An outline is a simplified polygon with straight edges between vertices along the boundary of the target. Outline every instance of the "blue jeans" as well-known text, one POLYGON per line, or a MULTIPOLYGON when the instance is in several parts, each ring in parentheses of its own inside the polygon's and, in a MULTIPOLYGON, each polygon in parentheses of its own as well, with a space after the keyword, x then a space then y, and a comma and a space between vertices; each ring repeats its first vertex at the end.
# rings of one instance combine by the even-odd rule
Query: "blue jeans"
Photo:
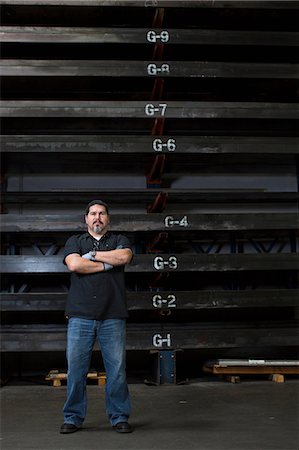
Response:
POLYGON ((90 367, 91 356, 95 341, 97 340, 101 351, 106 373, 106 383, 105 388, 106 410, 107 416, 112 426, 120 422, 127 422, 131 412, 130 399, 126 378, 126 353, 125 349, 126 333, 126 321, 123 319, 109 319, 100 321, 76 318, 70 318, 68 323, 67 344, 68 377, 67 384, 67 399, 63 408, 64 418, 64 423, 70 423, 80 427, 85 419, 87 407, 86 384, 86 377, 90 367))

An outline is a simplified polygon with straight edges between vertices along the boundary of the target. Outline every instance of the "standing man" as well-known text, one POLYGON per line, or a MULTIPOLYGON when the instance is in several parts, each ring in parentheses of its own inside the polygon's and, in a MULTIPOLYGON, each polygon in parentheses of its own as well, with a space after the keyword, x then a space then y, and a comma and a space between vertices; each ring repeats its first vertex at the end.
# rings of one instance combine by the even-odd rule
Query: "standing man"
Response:
POLYGON ((65 246, 64 261, 71 273, 71 283, 65 313, 68 319, 67 348, 68 373, 67 388, 67 398, 63 409, 64 417, 64 422, 60 429, 60 433, 65 434, 73 433, 80 429, 85 418, 87 405, 86 390, 86 377, 89 369, 92 352, 95 341, 97 340, 101 351, 106 373, 106 410, 107 416, 114 430, 121 433, 128 433, 133 431, 128 421, 131 412, 130 399, 126 377, 126 355, 125 351, 126 341, 126 319, 128 315, 126 304, 126 293, 124 275, 124 266, 131 261, 133 254, 129 241, 125 236, 108 232, 109 220, 109 213, 107 204, 100 200, 93 200, 87 205, 85 213, 85 222, 87 226, 87 232, 81 235, 75 235, 69 238, 65 246))

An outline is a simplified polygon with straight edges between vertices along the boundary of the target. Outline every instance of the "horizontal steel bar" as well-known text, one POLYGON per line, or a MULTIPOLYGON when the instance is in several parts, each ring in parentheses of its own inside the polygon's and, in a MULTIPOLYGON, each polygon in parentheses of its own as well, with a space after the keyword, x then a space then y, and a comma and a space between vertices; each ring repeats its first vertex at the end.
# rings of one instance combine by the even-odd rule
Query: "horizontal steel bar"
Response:
MULTIPOLYGON (((256 323, 252 325, 237 323, 221 323, 191 324, 186 325, 174 324, 153 324, 127 325, 127 350, 150 350, 181 349, 221 348, 279 346, 298 346, 298 340, 296 324, 292 323, 286 326, 282 323, 256 323)), ((6 352, 49 351, 64 351, 66 344, 66 330, 65 326, 49 325, 14 325, 12 326, 3 326, 1 336, 1 351, 6 352)))
MULTIPOLYGON (((148 203, 153 201, 160 192, 166 195, 168 204, 205 203, 219 203, 223 204, 240 203, 287 203, 298 204, 299 196, 299 192, 265 192, 262 190, 224 190, 182 189, 128 189, 124 190, 112 189, 101 189, 101 195, 106 201, 111 203, 115 206, 119 205, 123 206, 125 202, 137 204, 141 202, 148 203)), ((67 203, 80 205, 82 202, 87 203, 92 198, 98 198, 99 191, 87 190, 56 190, 51 192, 44 191, 32 192, 11 191, 2 193, 2 199, 5 204, 43 204, 47 203, 56 204, 67 203)))
MULTIPOLYGON (((263 290, 257 290, 223 291, 219 290, 209 291, 149 291, 127 292, 127 302, 129 311, 154 310, 163 310, 168 309, 172 311, 181 310, 192 310, 215 309, 257 308, 264 307, 270 308, 285 307, 299 307, 299 289, 265 289, 263 290)), ((67 293, 1 293, 1 299, 0 306, 2 311, 64 311, 67 293)))
POLYGON ((103 60, 99 61, 87 60, 82 61, 76 60, 72 61, 66 60, 41 60, 3 59, 0 63, 0 75, 3 76, 73 76, 78 77, 82 76, 125 77, 183 77, 232 78, 299 78, 299 74, 298 65, 294 64, 268 63, 270 64, 256 63, 220 62, 198 61, 139 61, 103 60))
MULTIPOLYGON (((161 254, 135 255, 132 263, 126 267, 126 272, 196 272, 217 271, 215 272, 238 271, 254 271, 277 270, 282 271, 299 269, 299 259, 298 254, 290 253, 268 254, 270 253, 256 254, 161 254)), ((43 273, 47 274, 56 273, 67 273, 68 269, 62 262, 62 256, 41 256, 5 255, 1 257, 1 273, 7 273, 38 274, 43 273)))
POLYGON ((217 365, 217 368, 224 367, 232 367, 236 366, 253 367, 277 366, 299 366, 299 360, 265 360, 261 358, 254 359, 218 359, 214 361, 207 361, 204 366, 208 367, 213 365, 217 365))
POLYGON ((218 154, 273 154, 299 154, 299 138, 295 137, 282 137, 220 136, 186 136, 154 135, 150 136, 128 135, 2 135, 1 140, 1 152, 18 152, 23 153, 28 152, 51 153, 74 153, 78 152, 97 153, 148 153, 155 154, 166 153, 170 154, 183 153, 218 154))
MULTIPOLYGON (((151 154, 142 154, 137 157, 133 154, 120 155, 111 153, 105 160, 105 164, 99 164, 99 155, 91 152, 88 156, 82 153, 61 153, 58 158, 49 153, 38 154, 39 165, 37 169, 36 162, 36 153, 27 153, 25 159, 19 154, 7 153, 4 160, 6 169, 7 179, 21 173, 25 179, 38 172, 40 176, 47 176, 53 178, 53 183, 57 174, 64 172, 66 177, 82 174, 87 174, 95 176, 114 176, 119 173, 120 166, 122 175, 131 177, 136 176, 140 181, 143 175, 145 184, 145 176, 153 165, 155 160, 151 154)), ((261 175, 262 177, 277 176, 281 178, 286 177, 296 178, 295 159, 292 155, 272 155, 270 159, 268 155, 259 154, 251 155, 237 155, 185 154, 183 159, 180 154, 172 154, 167 157, 163 178, 163 184, 171 186, 176 179, 185 176, 214 176, 218 174, 229 177, 237 173, 241 176, 253 177, 261 175)), ((56 185, 52 183, 52 189, 56 185)))
MULTIPOLYGON (((181 230, 185 231, 192 230, 226 230, 230 231, 241 230, 275 230, 279 229, 290 230, 299 228, 299 215, 296 213, 253 213, 231 214, 218 212, 214 214, 186 214, 184 215, 176 213, 160 214, 156 213, 150 214, 113 214, 111 217, 110 230, 115 231, 160 231, 181 230)), ((86 229, 86 226, 82 219, 82 215, 45 215, 9 214, 2 214, 0 222, 0 232, 37 232, 82 231, 86 229)))
POLYGON ((134 101, 54 101, 47 100, 43 101, 26 101, 2 100, 0 107, 0 117, 114 117, 119 117, 124 118, 128 117, 143 118, 148 118, 152 119, 156 117, 165 118, 208 118, 212 119, 219 118, 273 118, 291 119, 299 118, 299 110, 296 104, 288 103, 226 102, 192 102, 134 101))
POLYGON ((252 365, 244 366, 246 365, 230 367, 224 366, 226 367, 216 365, 212 368, 208 368, 204 367, 204 371, 211 372, 216 375, 232 375, 234 376, 244 374, 249 375, 247 374, 260 375, 264 374, 270 375, 279 374, 279 376, 288 375, 286 374, 293 375, 299 375, 299 368, 295 363, 294 365, 290 364, 289 366, 283 366, 275 365, 271 366, 267 365, 255 365, 257 366, 252 365))
POLYGON ((26 5, 43 6, 47 5, 56 6, 111 6, 146 7, 163 7, 202 8, 232 8, 275 9, 297 9, 296 1, 280 0, 227 0, 146 0, 0 0, 0 5, 26 5))
POLYGON ((0 42, 37 43, 68 43, 72 44, 85 43, 112 43, 119 44, 134 43, 154 45, 157 41, 160 42, 162 32, 167 30, 168 36, 162 43, 168 44, 189 44, 212 45, 232 45, 277 46, 298 46, 298 33, 294 32, 276 31, 254 31, 195 29, 187 29, 139 28, 106 28, 84 27, 59 27, 17 26, 2 26, 0 33, 0 42))

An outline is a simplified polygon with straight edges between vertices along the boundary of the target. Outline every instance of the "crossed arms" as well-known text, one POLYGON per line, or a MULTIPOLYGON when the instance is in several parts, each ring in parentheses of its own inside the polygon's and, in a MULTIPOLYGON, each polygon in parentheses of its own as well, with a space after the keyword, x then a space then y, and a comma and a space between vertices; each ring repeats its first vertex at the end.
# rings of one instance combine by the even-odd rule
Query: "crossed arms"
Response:
POLYGON ((72 272, 76 272, 82 274, 90 274, 98 272, 102 272, 106 270, 104 264, 105 263, 109 264, 112 266, 119 266, 128 264, 131 261, 133 254, 130 248, 123 249, 118 249, 107 251, 97 251, 95 258, 94 256, 95 262, 84 258, 77 253, 70 254, 65 258, 65 262, 68 268, 72 272))

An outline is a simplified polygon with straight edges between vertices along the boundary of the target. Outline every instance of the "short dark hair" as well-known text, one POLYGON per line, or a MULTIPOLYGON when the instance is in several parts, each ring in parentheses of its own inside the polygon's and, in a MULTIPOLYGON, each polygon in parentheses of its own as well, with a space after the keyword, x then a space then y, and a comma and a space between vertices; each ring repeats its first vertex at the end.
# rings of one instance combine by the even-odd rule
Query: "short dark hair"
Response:
POLYGON ((100 200, 93 200, 87 204, 85 211, 85 216, 88 215, 89 211, 91 206, 96 205, 100 205, 104 206, 108 215, 109 215, 109 211, 108 206, 104 201, 100 200))

